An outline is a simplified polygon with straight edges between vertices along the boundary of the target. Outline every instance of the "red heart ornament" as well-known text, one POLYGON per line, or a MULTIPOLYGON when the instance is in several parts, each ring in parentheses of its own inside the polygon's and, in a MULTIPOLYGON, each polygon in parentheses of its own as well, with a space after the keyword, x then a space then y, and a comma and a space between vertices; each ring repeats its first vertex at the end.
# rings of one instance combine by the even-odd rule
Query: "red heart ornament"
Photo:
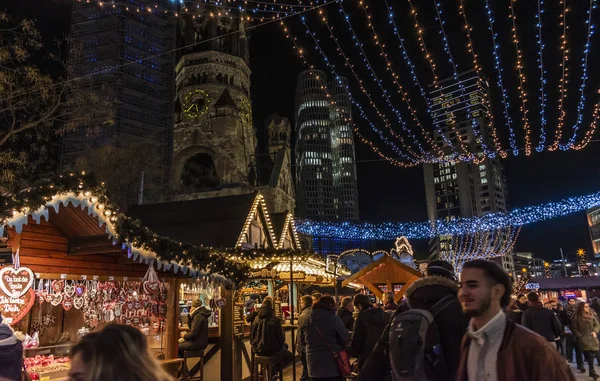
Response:
POLYGON ((18 298, 8 298, 2 294, 0 297, 0 302, 1 310, 3 318, 7 323, 12 325, 16 323, 26 316, 29 311, 32 307, 35 301, 35 292, 31 289, 26 293, 18 298))
POLYGON ((0 271, 0 289, 7 297, 14 298, 18 298, 26 294, 33 284, 34 280, 34 274, 28 267, 22 267, 18 269, 14 269, 13 267, 3 267, 0 271))
POLYGON ((51 286, 55 293, 60 293, 63 289, 65 284, 64 280, 55 280, 53 281, 51 286))
POLYGON ((143 289, 146 294, 150 295, 154 295, 159 291, 160 287, 160 282, 158 281, 145 281, 143 284, 143 289))
POLYGON ((67 298, 62 301, 62 305, 65 310, 65 311, 69 311, 73 306, 73 301, 71 298, 67 298))

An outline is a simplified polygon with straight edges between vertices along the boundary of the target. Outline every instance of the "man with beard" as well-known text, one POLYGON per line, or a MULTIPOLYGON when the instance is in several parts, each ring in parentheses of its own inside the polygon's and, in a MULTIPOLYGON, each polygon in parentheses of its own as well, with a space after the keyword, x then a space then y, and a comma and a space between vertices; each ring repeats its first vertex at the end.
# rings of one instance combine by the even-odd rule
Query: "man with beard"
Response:
POLYGON ((566 334, 566 357, 569 362, 573 362, 572 357, 573 351, 575 351, 575 361, 576 361, 578 370, 582 373, 585 373, 586 371, 583 360, 583 355, 580 349, 575 336, 572 332, 570 328, 571 320, 577 304, 576 298, 569 298, 566 310, 567 320, 568 324, 567 325, 569 329, 565 328, 566 334))
POLYGON ((535 333, 507 319, 503 311, 509 303, 511 286, 511 280, 506 272, 494 263, 483 260, 474 260, 463 265, 460 287, 458 295, 464 314, 471 319, 467 333, 464 337, 461 350, 461 359, 457 376, 457 381, 476 381, 485 380, 510 381, 514 380, 525 381, 576 381, 567 364, 562 360, 555 347, 535 333))

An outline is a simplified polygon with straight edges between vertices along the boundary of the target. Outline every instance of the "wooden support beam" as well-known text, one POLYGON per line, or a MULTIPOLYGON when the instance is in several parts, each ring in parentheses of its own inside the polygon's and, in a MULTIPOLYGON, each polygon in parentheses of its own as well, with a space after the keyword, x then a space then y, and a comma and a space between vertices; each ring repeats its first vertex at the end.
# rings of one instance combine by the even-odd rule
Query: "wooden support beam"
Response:
POLYGON ((416 281, 421 278, 414 276, 410 278, 408 282, 404 284, 402 288, 396 293, 395 294, 395 302, 398 303, 402 298, 405 294, 407 289, 416 281))
POLYGON ((234 337, 233 327, 234 299, 234 294, 233 290, 229 290, 222 286, 221 296, 226 300, 225 306, 220 311, 220 320, 219 325, 221 333, 220 342, 221 346, 220 371, 220 381, 232 381, 241 379, 241 362, 239 361, 235 364, 234 337), (240 378, 233 378, 238 374, 240 378))
POLYGON ((373 284, 365 277, 362 277, 358 280, 362 283, 379 299, 382 299, 383 295, 383 293, 378 287, 373 284))

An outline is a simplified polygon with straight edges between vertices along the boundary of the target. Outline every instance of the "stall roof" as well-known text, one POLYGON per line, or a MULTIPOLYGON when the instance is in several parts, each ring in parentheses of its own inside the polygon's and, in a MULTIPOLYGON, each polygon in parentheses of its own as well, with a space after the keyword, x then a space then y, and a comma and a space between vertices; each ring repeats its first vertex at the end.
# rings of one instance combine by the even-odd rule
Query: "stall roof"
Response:
POLYGON ((539 290, 568 290, 579 289, 600 288, 600 276, 588 276, 586 277, 577 277, 545 278, 536 279, 533 283, 539 283, 539 290))
POLYGON ((198 245, 213 246, 217 247, 222 246, 230 247, 235 246, 238 238, 250 211, 257 196, 256 192, 248 194, 212 198, 143 205, 135 205, 130 208, 127 214, 131 217, 140 219, 144 225, 160 235, 169 237, 173 239, 198 245))

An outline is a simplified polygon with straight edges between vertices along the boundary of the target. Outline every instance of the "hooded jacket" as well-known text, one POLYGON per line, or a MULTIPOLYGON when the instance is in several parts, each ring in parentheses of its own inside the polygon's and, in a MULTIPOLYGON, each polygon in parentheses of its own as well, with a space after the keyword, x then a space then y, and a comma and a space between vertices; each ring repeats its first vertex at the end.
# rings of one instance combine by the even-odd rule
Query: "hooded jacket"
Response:
POLYGON ((0 318, 0 378, 5 378, 12 381, 21 380, 21 372, 23 364, 23 349, 21 341, 17 339, 12 330, 8 325, 1 323, 1 316, 0 318))
POLYGON ((184 342, 180 344, 180 349, 183 348, 186 350, 204 350, 208 345, 208 319, 213 313, 203 305, 191 313, 191 322, 190 331, 183 336, 184 342))
POLYGON ((522 313, 521 324, 527 328, 537 333, 549 341, 552 341, 561 334, 563 329, 557 317, 552 310, 545 308, 541 302, 537 301, 532 303, 528 309, 522 313))
MULTIPOLYGON (((555 346, 533 332, 510 320, 507 320, 500 347, 497 356, 497 370, 496 381, 575 381, 575 378, 569 366, 559 354, 555 346)), ((456 381, 473 381, 468 379, 467 367, 471 338, 465 334, 460 352, 461 356, 456 381)))
POLYGON ((347 309, 343 307, 339 307, 337 310, 336 315, 341 319, 345 326, 348 331, 352 331, 354 326, 355 321, 352 312, 348 311, 347 309))
POLYGON ((259 310, 257 315, 252 324, 250 332, 250 342, 255 353, 264 356, 273 356, 279 353, 284 348, 285 340, 280 319, 276 317, 273 308, 262 306, 259 310))
POLYGON ((448 372, 448 380, 454 380, 460 358, 460 347, 462 338, 466 331, 469 321, 464 315, 460 303, 457 298, 458 286, 456 282, 448 278, 437 276, 430 276, 416 281, 407 290, 406 295, 410 308, 429 310, 438 302, 447 296, 454 296, 455 301, 449 305, 434 318, 437 325, 440 336, 440 340, 448 372))
POLYGON ((358 358, 358 364, 360 370, 373 350, 386 327, 389 322, 390 317, 388 313, 379 308, 368 306, 359 313, 354 325, 352 343, 350 349, 351 355, 358 358))
POLYGON ((316 308, 313 304, 313 309, 308 320, 308 324, 302 330, 302 345, 304 345, 307 358, 308 372, 310 378, 332 378, 341 376, 333 352, 338 353, 350 342, 350 336, 348 331, 340 319, 336 316, 334 312, 326 309, 316 308))

